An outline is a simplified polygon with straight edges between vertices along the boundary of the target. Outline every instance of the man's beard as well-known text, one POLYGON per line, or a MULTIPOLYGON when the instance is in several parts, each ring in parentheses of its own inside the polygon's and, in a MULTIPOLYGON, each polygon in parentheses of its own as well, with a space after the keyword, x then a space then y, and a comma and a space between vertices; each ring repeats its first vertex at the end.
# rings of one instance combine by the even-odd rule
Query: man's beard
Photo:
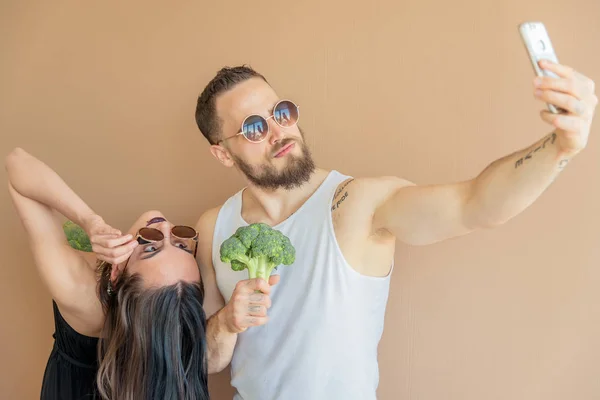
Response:
POLYGON ((234 161, 240 170, 248 179, 252 183, 258 187, 270 190, 282 189, 290 190, 301 186, 309 180, 315 169, 315 165, 308 147, 304 141, 300 142, 293 139, 287 139, 282 141, 277 151, 290 143, 295 141, 296 145, 301 145, 302 154, 299 156, 289 154, 283 157, 288 157, 287 165, 282 171, 278 171, 274 165, 270 164, 265 164, 258 166, 254 166, 247 163, 235 155, 231 155, 234 161))

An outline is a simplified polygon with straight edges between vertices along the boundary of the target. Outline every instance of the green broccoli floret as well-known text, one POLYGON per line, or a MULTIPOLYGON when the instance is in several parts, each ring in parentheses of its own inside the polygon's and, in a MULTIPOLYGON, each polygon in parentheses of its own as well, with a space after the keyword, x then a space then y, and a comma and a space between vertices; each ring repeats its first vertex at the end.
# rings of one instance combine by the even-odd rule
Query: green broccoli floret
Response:
POLYGON ((260 278, 268 281, 272 271, 280 265, 290 265, 294 263, 295 259, 295 249, 288 237, 279 231, 272 228, 268 225, 263 223, 256 223, 238 228, 235 233, 221 244, 220 251, 220 255, 221 261, 231 264, 231 268, 235 271, 241 271, 248 268, 249 279, 260 278))
POLYGON ((69 244, 72 248, 86 252, 92 252, 92 246, 89 238, 85 232, 80 226, 69 220, 63 224, 63 230, 67 238, 69 244))

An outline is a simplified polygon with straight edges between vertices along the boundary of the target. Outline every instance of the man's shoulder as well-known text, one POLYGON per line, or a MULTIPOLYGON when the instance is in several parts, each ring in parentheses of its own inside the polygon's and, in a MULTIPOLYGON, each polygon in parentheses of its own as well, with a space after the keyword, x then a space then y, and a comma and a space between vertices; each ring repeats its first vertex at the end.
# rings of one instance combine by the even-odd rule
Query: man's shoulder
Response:
POLYGON ((335 192, 334 199, 338 198, 346 193, 351 191, 354 197, 360 197, 363 201, 366 198, 385 198, 392 192, 403 187, 415 185, 413 183, 406 179, 394 176, 375 176, 371 177, 350 177, 339 183, 336 191, 335 192))
POLYGON ((342 229, 349 229, 355 231, 361 226, 370 231, 372 218, 378 208, 398 190, 403 187, 412 185, 412 183, 405 179, 392 176, 378 176, 373 177, 349 177, 339 183, 334 193, 331 206, 332 215, 335 226, 342 229))
POLYGON ((231 202, 235 201, 237 197, 240 196, 244 189, 243 188, 238 191, 229 197, 220 205, 211 207, 202 212, 195 225, 196 230, 198 231, 199 235, 203 236, 207 241, 209 238, 212 242, 212 237, 214 233, 218 218, 222 210, 231 206, 231 202))
POLYGON ((212 251, 213 237, 217 219, 222 205, 221 206, 213 207, 208 209, 201 214, 195 225, 195 228, 198 233, 198 245, 197 260, 203 274, 206 274, 206 267, 212 267, 212 251))
POLYGON ((377 176, 359 177, 352 179, 361 185, 376 186, 374 185, 385 186, 404 186, 413 184, 408 180, 397 176, 387 175, 377 176))
POLYGON ((220 211, 223 205, 219 205, 208 209, 202 213, 196 223, 196 229, 200 234, 204 233, 205 234, 213 231, 220 211))

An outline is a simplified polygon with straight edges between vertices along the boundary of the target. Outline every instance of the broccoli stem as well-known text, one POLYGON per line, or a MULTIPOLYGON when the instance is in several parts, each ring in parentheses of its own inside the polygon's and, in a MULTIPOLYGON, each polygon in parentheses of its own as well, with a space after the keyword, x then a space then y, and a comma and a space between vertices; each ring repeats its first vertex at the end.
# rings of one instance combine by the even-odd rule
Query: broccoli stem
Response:
POLYGON ((261 278, 268 282, 270 277, 271 273, 275 266, 274 264, 269 262, 266 256, 259 256, 261 257, 251 258, 249 259, 248 266, 249 279, 261 278))
POLYGON ((268 263, 266 257, 262 256, 257 258, 257 265, 256 278, 261 278, 266 281, 268 282, 268 277, 266 274, 267 265, 268 263))
POLYGON ((268 278, 270 277, 272 272, 276 266, 276 265, 272 263, 268 263, 266 270, 266 279, 268 283, 268 278))
POLYGON ((257 277, 258 265, 258 260, 255 258, 251 258, 246 262, 248 270, 249 278, 249 279, 253 279, 257 277))

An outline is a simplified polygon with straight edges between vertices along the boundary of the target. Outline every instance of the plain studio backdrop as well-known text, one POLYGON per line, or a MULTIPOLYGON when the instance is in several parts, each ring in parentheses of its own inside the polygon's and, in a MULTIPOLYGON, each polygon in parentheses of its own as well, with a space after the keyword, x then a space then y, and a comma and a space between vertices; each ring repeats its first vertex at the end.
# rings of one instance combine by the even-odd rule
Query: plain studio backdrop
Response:
MULTIPOLYGON (((320 166, 356 176, 397 175, 421 184, 450 182, 472 177, 497 158, 527 146, 550 131, 537 114, 544 106, 533 98, 533 72, 516 28, 521 21, 534 20, 545 22, 560 60, 600 82, 600 3, 596 0, 562 2, 505 0, 415 1, 252 1, 103 2, 2 0, 0 7, 0 149, 3 156, 19 145, 51 165, 108 223, 125 230, 144 210, 160 209, 174 222, 193 224, 204 209, 219 204, 242 186, 237 172, 220 167, 193 121, 196 96, 220 67, 248 63, 266 76, 280 94, 301 104, 300 124, 320 166)), ((505 226, 427 247, 399 246, 386 316, 386 329, 379 348, 381 400, 506 400, 594 400, 600 398, 600 245, 600 119, 596 118, 587 149, 576 158, 535 204, 505 226)), ((2 210, 0 288, 0 399, 38 399, 44 367, 52 345, 53 323, 51 301, 34 268, 22 227, 16 217, 6 189, 0 192, 2 210)), ((231 399, 228 370, 210 379, 214 399, 231 399)))

